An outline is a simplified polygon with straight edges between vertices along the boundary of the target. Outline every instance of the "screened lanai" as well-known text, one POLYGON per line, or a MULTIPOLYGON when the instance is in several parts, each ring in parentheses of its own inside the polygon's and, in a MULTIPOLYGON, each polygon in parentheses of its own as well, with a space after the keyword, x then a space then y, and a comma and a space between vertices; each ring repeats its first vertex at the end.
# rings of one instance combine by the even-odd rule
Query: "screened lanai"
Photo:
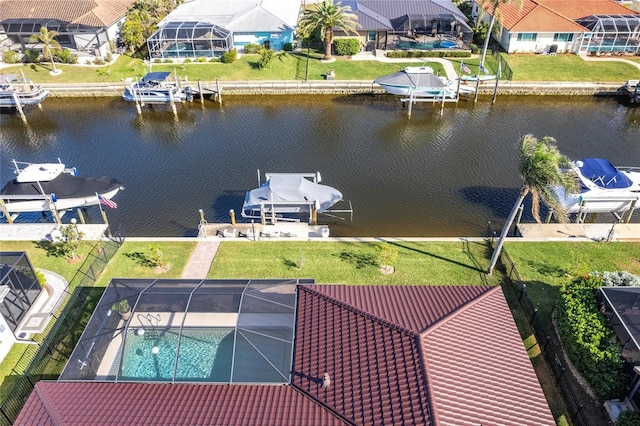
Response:
POLYGON ((105 291, 60 377, 60 380, 92 380, 126 382, 181 382, 285 384, 290 382, 294 334, 297 284, 312 284, 314 280, 244 280, 114 279, 105 291))
POLYGON ((147 41, 150 56, 153 60, 157 58, 168 59, 191 59, 201 57, 219 57, 225 52, 233 49, 233 39, 230 31, 216 25, 205 22, 185 22, 177 21, 168 23, 156 31, 147 41))
POLYGON ((590 30, 584 34, 580 41, 579 52, 592 55, 610 54, 621 55, 640 55, 640 15, 592 15, 575 21, 590 30))

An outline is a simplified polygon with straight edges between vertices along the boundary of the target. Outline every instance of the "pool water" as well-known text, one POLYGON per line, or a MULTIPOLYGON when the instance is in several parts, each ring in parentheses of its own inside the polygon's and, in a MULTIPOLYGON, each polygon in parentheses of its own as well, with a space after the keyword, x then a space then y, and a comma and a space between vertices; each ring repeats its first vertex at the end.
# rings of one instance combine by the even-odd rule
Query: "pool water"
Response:
POLYGON ((177 368, 175 363, 178 350, 179 334, 179 329, 173 329, 157 330, 155 337, 149 329, 141 336, 134 332, 127 336, 121 359, 121 368, 119 380, 146 381, 173 381, 175 368, 175 381, 191 381, 224 382, 229 382, 233 340, 233 328, 183 329, 178 357, 177 368))

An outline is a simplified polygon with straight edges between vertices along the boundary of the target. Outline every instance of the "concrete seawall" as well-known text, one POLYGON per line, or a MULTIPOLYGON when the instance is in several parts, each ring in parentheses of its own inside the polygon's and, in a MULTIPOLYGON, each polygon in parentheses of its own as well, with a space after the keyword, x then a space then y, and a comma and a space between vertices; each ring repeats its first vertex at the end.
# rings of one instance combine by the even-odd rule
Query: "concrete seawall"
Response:
MULTIPOLYGON (((220 81, 223 95, 281 95, 304 94, 385 94, 384 90, 371 80, 336 80, 328 81, 220 81)), ((550 95, 615 96, 618 89, 622 87, 624 82, 597 83, 591 82, 515 82, 501 81, 498 85, 498 95, 550 95)), ((121 96, 126 86, 126 83, 83 83, 79 84, 41 84, 50 91, 52 97, 92 97, 121 96)), ((481 83, 479 87, 479 94, 493 94, 495 82, 490 81, 481 83)), ((200 82, 204 92, 208 93, 216 87, 216 82, 200 82)), ((197 82, 189 82, 184 84, 197 88, 197 82)))

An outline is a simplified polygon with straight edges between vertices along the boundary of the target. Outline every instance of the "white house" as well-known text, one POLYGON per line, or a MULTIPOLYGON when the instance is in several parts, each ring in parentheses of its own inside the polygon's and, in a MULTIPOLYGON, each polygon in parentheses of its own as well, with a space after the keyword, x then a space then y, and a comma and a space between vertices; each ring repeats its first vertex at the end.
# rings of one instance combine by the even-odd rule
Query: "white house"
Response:
MULTIPOLYGON (((513 4, 507 3, 499 5, 502 30, 498 43, 509 53, 558 53, 570 52, 580 54, 624 54, 637 55, 640 51, 640 14, 611 0, 523 0, 520 8, 513 4)), ((493 13, 492 6, 488 4, 481 21, 489 23, 493 13)), ((472 15, 478 18, 482 2, 478 0, 474 0, 472 15)))
POLYGON ((301 0, 190 0, 179 6, 159 23, 159 29, 147 41, 151 58, 182 58, 215 57, 235 47, 241 50, 247 43, 268 44, 271 49, 278 50, 283 49, 284 44, 293 42, 294 34, 300 12, 301 0))

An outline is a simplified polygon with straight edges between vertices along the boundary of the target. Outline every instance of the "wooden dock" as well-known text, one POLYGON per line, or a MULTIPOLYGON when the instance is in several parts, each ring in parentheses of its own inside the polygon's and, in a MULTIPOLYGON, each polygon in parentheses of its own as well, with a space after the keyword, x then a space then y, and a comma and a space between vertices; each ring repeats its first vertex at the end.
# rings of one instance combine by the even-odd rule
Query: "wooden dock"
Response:
POLYGON ((591 241, 608 241, 631 242, 640 242, 640 223, 619 223, 611 224, 599 223, 593 224, 589 223, 575 224, 577 223, 521 224, 517 225, 517 236, 522 237, 526 241, 537 240, 541 241, 562 240, 591 241))

